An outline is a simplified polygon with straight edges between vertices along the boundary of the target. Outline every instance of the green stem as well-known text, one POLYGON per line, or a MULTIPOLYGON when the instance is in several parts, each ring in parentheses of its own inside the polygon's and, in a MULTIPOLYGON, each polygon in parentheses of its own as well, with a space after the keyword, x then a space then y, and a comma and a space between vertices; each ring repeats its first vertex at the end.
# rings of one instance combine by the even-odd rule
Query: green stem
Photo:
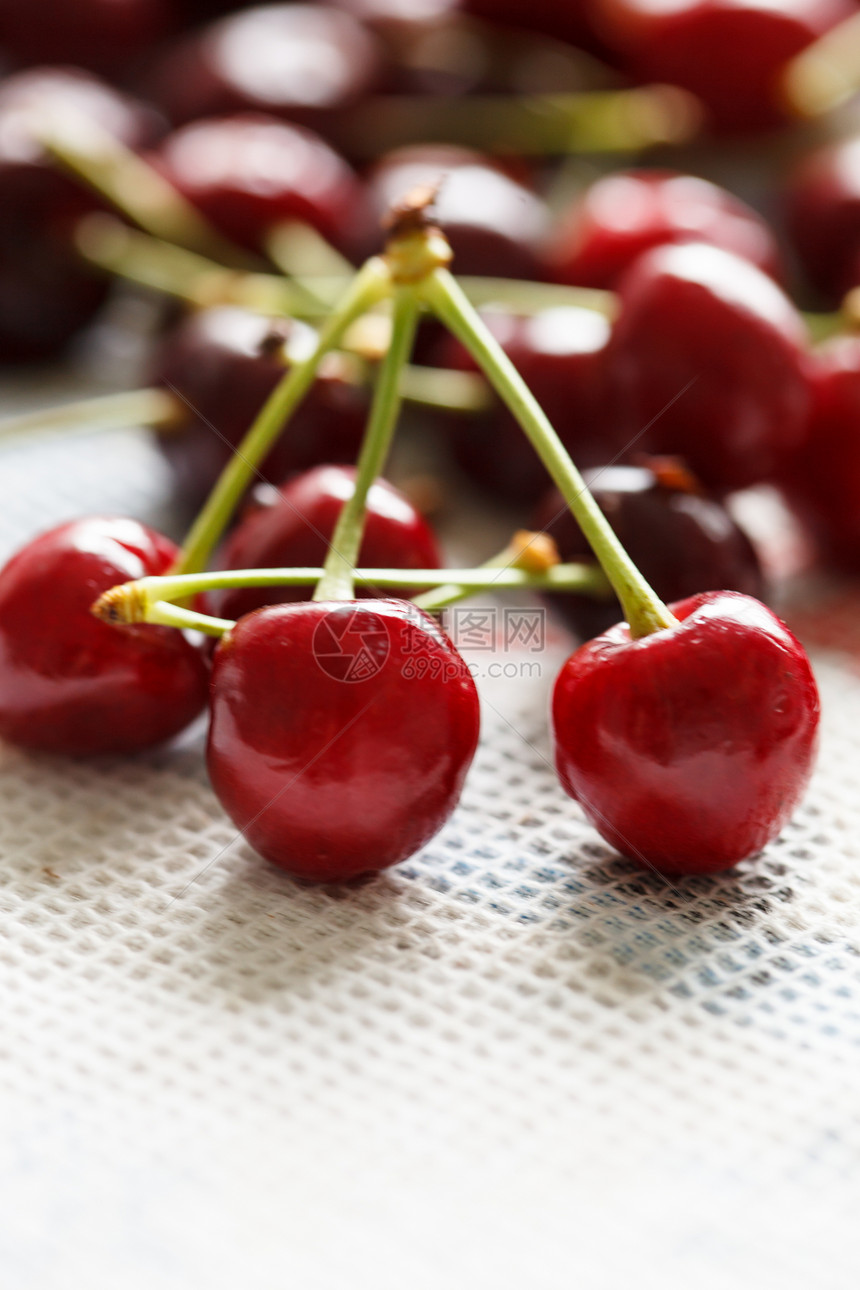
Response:
POLYGON ((314 600, 348 600, 353 598, 353 573, 358 560, 365 524, 367 499, 370 489, 381 473, 389 451, 401 405, 401 376, 412 350, 420 309, 414 290, 397 287, 395 294, 390 347, 381 365, 367 427, 357 465, 354 491, 345 503, 339 515, 324 566, 324 573, 314 593, 314 600))
POLYGON ((100 128, 91 120, 52 120, 40 135, 42 144, 55 160, 107 200, 110 204, 145 231, 168 242, 208 255, 227 264, 246 266, 254 263, 254 258, 225 239, 160 172, 109 132, 100 128))
POLYGON ((165 391, 153 387, 129 392, 120 392, 78 401, 55 408, 13 416, 0 421, 0 440, 37 433, 50 435, 78 431, 110 430, 133 426, 169 426, 177 421, 181 406, 173 396, 165 391))
POLYGON ((437 268, 418 288, 422 298, 469 351, 525 431, 589 541, 619 600, 634 639, 675 625, 676 620, 643 577, 624 549, 590 492, 553 427, 515 368, 447 270, 437 268))
POLYGON ((353 321, 391 292, 390 273, 384 260, 374 257, 359 271, 345 295, 320 331, 317 343, 311 355, 287 371, 261 410, 224 470, 190 532, 174 571, 183 573, 196 572, 204 568, 240 500, 272 445, 284 430, 286 422, 313 384, 319 364, 326 353, 336 347, 353 321))
MULTIPOLYGON (((312 586, 322 578, 325 571, 317 566, 278 569, 236 570, 145 578, 114 587, 97 601, 94 610, 97 616, 114 623, 155 623, 219 635, 233 625, 231 621, 198 614, 175 603, 215 590, 253 587, 312 586)), ((523 589, 603 595, 605 591, 604 579, 594 564, 555 565, 543 573, 533 573, 513 567, 499 568, 491 564, 464 570, 360 569, 352 571, 352 581, 359 585, 392 590, 424 586, 445 591, 456 579, 456 589, 467 595, 484 590, 523 589)))

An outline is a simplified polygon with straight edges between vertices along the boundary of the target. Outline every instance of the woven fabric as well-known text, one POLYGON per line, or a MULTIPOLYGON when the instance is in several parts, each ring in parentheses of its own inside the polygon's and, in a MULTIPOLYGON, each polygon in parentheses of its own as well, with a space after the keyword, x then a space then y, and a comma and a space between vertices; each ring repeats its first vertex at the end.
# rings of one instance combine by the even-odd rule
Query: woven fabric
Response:
MULTIPOLYGON (((474 653, 483 699, 483 741, 459 810, 445 830, 415 859, 355 888, 303 888, 264 864, 237 837, 206 784, 199 728, 171 748, 126 761, 77 764, 0 749, 0 1144, 0 1265, 3 1285, 20 1290, 152 1290, 292 1287, 314 1290, 606 1287, 856 1287, 860 953, 858 949, 860 684, 851 655, 860 617, 844 597, 834 619, 806 617, 825 706, 819 773, 797 819, 764 855, 719 878, 665 882, 613 854, 586 825, 553 776, 545 719, 548 688, 570 642, 553 632, 538 657, 515 649, 504 661, 540 663, 501 679, 474 653)), ((120 512, 170 527, 165 470, 143 434, 120 433, 5 447, 1 456, 0 557, 43 527, 80 513, 120 512)))

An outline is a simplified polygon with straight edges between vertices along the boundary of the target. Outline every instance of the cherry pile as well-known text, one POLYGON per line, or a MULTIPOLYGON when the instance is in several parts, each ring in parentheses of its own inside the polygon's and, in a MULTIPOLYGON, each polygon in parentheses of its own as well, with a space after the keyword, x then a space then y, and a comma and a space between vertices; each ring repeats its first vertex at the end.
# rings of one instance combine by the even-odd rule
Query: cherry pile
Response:
MULTIPOLYGON (((111 299, 146 292, 159 322, 142 355, 140 400, 192 527, 182 547, 129 517, 84 517, 35 537, 0 570, 0 738, 29 750, 71 756, 131 754, 172 738, 209 711, 209 775, 221 805, 259 854, 301 879, 338 881, 396 864, 427 843, 454 811, 479 739, 479 700, 471 670, 445 633, 441 610, 476 589, 537 595, 581 642, 554 684, 552 726, 560 784, 611 846, 664 874, 711 873, 748 858, 777 837, 802 797, 814 761, 819 700, 804 649, 769 608, 768 564, 738 521, 737 493, 767 488, 805 532, 822 568, 860 570, 860 234, 860 138, 797 131, 796 120, 830 107, 816 51, 840 62, 841 26, 860 14, 852 0, 794 0, 791 5, 632 0, 351 0, 235 6, 227 0, 7 0, 0 20, 0 362, 70 361, 111 299), (517 537, 479 569, 450 571, 419 496, 383 478, 397 423, 430 451, 443 513, 480 504, 507 518, 517 537)), ((860 69, 844 64, 836 80, 860 88, 860 69)))

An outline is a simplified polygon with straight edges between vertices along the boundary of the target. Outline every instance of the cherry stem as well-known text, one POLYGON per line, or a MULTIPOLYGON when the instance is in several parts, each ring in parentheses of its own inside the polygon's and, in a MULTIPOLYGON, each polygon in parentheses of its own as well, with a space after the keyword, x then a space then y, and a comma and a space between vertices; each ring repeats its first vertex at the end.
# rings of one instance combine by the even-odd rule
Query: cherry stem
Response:
POLYGON ((353 572, 358 559, 365 526, 368 494, 382 472, 390 448, 402 402, 401 385, 403 370, 412 352, 420 308, 415 292, 411 288, 399 287, 395 290, 390 346, 379 370, 374 397, 357 465, 354 489, 339 514, 324 565, 324 573, 314 593, 313 600, 349 600, 353 598, 353 572))
MULTIPOLYGON (((308 586, 320 582, 325 570, 319 567, 215 571, 205 573, 148 577, 112 588, 98 599, 91 610, 97 617, 114 624, 152 623, 196 630, 219 636, 234 625, 232 621, 197 613, 174 603, 214 590, 255 587, 308 586)), ((491 564, 470 569, 359 569, 350 571, 352 582, 376 590, 427 587, 444 589, 453 584, 464 590, 464 595, 491 589, 525 589, 586 594, 600 596, 606 594, 606 584, 598 567, 587 563, 556 564, 540 574, 512 566, 501 569, 491 564)))
POLYGON ((374 257, 359 271, 339 304, 322 327, 313 351, 307 358, 291 367, 275 388, 226 466, 190 532, 174 569, 178 573, 196 573, 205 567, 241 499, 273 444, 284 431, 290 417, 313 384, 320 363, 325 354, 337 347, 351 324, 366 311, 388 295, 392 289, 389 267, 381 257, 374 257))
POLYGON ((703 115, 698 101, 687 92, 664 84, 626 89, 528 95, 491 95, 470 97, 467 103, 435 96, 381 96, 354 107, 340 140, 350 154, 371 157, 399 146, 424 142, 459 143, 484 150, 531 155, 578 153, 634 152, 656 146, 685 142, 697 135, 703 115))
POLYGON ((255 258, 225 239, 160 172, 109 132, 99 127, 89 118, 59 119, 52 117, 39 133, 40 141, 55 161, 102 196, 117 210, 145 231, 157 237, 239 267, 252 266, 255 258))
POLYGON ((556 432, 518 372, 448 271, 438 268, 418 285, 419 295, 468 350, 526 433, 588 540, 620 602, 633 639, 676 625, 676 620, 643 577, 627 553, 594 499, 556 432))
POLYGON ((188 411, 168 392, 153 387, 129 392, 120 392, 77 401, 55 408, 13 416, 0 421, 0 441, 34 433, 49 435, 62 434, 74 431, 114 430, 134 426, 158 427, 166 431, 178 427, 188 411))
MULTIPOLYGON (((108 272, 201 307, 224 304, 241 306, 263 313, 316 317, 326 313, 347 287, 352 270, 341 274, 281 276, 273 274, 232 270, 204 256, 130 228, 110 214, 94 213, 81 220, 74 231, 77 250, 86 260, 108 272)), ((610 291, 515 279, 465 276, 458 280, 473 304, 506 307, 515 313, 530 314, 551 308, 574 306, 593 310, 611 318, 617 313, 617 297, 610 291)))
POLYGON ((783 72, 781 87, 783 97, 788 107, 801 117, 809 118, 819 116, 832 111, 852 97, 860 87, 860 15, 854 14, 832 27, 788 62, 783 72))

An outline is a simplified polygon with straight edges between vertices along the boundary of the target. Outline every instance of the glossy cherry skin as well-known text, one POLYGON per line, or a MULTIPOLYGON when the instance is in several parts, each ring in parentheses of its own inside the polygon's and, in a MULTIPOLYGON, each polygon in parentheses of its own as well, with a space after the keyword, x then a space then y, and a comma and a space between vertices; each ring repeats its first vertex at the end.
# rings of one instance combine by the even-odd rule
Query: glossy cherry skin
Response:
POLYGON ((641 80, 669 82, 687 89, 699 97, 708 111, 708 122, 717 129, 731 132, 762 129, 782 124, 788 116, 781 99, 779 76, 790 59, 831 27, 855 11, 851 0, 785 0, 777 5, 771 0, 677 0, 656 4, 651 0, 594 0, 595 24, 607 43, 620 53, 628 69, 641 80))
MULTIPOLYGON (((578 465, 583 467, 609 460, 622 445, 614 432, 607 375, 607 352, 610 335, 609 321, 595 311, 574 307, 548 309, 529 317, 487 311, 484 320, 528 385, 578 465)), ((514 504, 531 505, 547 490, 547 472, 519 424, 500 403, 486 417, 460 417, 451 423, 450 442, 454 458, 473 482, 489 494, 514 504)), ((460 344, 447 336, 439 347, 439 363, 463 370, 477 370, 472 359, 460 344)))
POLYGON ((134 148, 151 141, 158 126, 157 114, 86 73, 72 68, 39 68, 13 75, 0 82, 0 361, 36 360, 53 355, 92 318, 109 289, 103 277, 91 272, 71 246, 71 230, 76 221, 100 204, 82 185, 69 178, 50 160, 37 136, 38 120, 55 114, 65 122, 77 118, 91 122, 134 148))
POLYGON ((134 752, 162 742, 181 732, 205 707, 208 693, 208 668, 202 651, 174 629, 145 625, 114 627, 96 619, 89 610, 100 594, 123 582, 167 572, 179 552, 173 543, 134 519, 95 517, 70 522, 37 537, 15 555, 0 572, 0 737, 20 747, 73 756, 134 752))
POLYGON ((456 806, 479 736, 479 707, 476 689, 466 664, 437 624, 405 601, 307 603, 269 607, 243 618, 218 646, 214 660, 208 765, 213 787, 227 813, 257 852, 295 877, 318 881, 339 881, 392 866, 412 855, 437 833, 456 806))
MULTIPOLYGON (((653 459, 651 464, 610 466, 584 472, 589 488, 637 567, 664 602, 681 600, 700 592, 716 589, 740 592, 761 599, 764 579, 757 555, 750 540, 718 500, 707 496, 696 488, 696 481, 671 459, 653 459)), ((534 527, 553 536, 563 561, 593 561, 591 547, 555 488, 543 500, 534 519, 534 527)), ((550 603, 582 639, 590 639, 612 626, 622 615, 617 601, 567 593, 549 596, 550 603)))
MULTIPOLYGON (((459 274, 531 278, 541 277, 541 246, 549 225, 545 204, 526 186, 516 181, 482 154, 448 145, 418 145, 394 150, 383 157, 371 171, 368 180, 371 211, 378 224, 393 206, 414 188, 442 181, 433 211, 453 247, 456 270, 459 274)), ((379 234, 372 249, 379 249, 379 234)))
POLYGON ((297 124, 320 126, 334 113, 355 104, 374 84, 379 74, 380 54, 377 41, 367 29, 348 12, 320 4, 270 4, 241 9, 196 32, 170 49, 153 73, 150 87, 155 99, 176 124, 228 112, 265 111, 297 124))
POLYGON ((337 246, 349 251, 367 237, 368 218, 363 191, 351 168, 323 139, 309 130, 261 113, 247 113, 190 123, 168 135, 151 159, 177 189, 229 239, 252 250, 262 250, 266 233, 280 223, 296 220, 308 223, 337 246))
POLYGON ((18 65, 56 62, 88 69, 117 78, 150 47, 168 31, 173 23, 170 0, 11 0, 0 0, 0 45, 5 55, 18 65))
POLYGON ((860 337, 848 335, 832 339, 813 352, 810 374, 812 405, 803 443, 786 464, 778 482, 792 508, 808 529, 826 561, 837 568, 854 573, 860 571, 860 337))
MULTIPOLYGON (((223 307, 200 312, 184 320, 162 343, 152 365, 151 380, 174 393, 185 410, 185 425, 159 436, 158 443, 173 469, 180 492, 189 504, 200 504, 291 361, 299 361, 311 349, 315 334, 303 323, 293 320, 275 320, 241 309, 223 307)), ((264 480, 277 484, 293 473, 323 462, 355 461, 369 406, 368 388, 355 382, 347 360, 334 354, 323 361, 319 377, 259 469, 264 480)))
POLYGON ((610 346, 609 369, 621 424, 639 449, 682 456, 705 487, 715 492, 729 492, 773 477, 801 438, 809 401, 805 326, 793 305, 773 281, 747 261, 701 242, 659 247, 640 257, 620 283, 620 310, 610 346))
POLYGON ((692 241, 707 242, 739 255, 778 280, 782 277, 779 254, 774 237, 762 217, 728 191, 699 177, 662 170, 618 171, 594 182, 562 217, 548 251, 548 269, 554 280, 571 284, 613 290, 624 273, 643 252, 661 244, 692 241))
POLYGON ((860 139, 851 138, 818 148, 803 160, 792 175, 785 193, 786 222, 806 275, 828 304, 836 306, 847 291, 860 283, 860 139))
POLYGON ((553 694, 552 717, 560 781, 604 839, 622 853, 663 874, 702 874, 728 869, 773 841, 789 820, 809 781, 817 745, 819 697, 809 662, 801 644, 770 610, 751 598, 731 592, 709 592, 672 605, 678 626, 632 641, 626 624, 618 625, 576 651, 560 671, 553 694))
MULTIPOLYGON (((250 508, 225 545, 216 563, 223 569, 314 567, 323 564, 341 509, 354 490, 355 471, 354 467, 323 465, 297 476, 277 489, 265 485, 254 491, 250 508)), ((430 526, 400 491, 381 479, 370 488, 364 534, 358 562, 359 568, 440 568, 441 554, 430 526)), ((265 605, 310 599, 313 587, 234 588, 211 596, 212 613, 234 620, 265 605)), ((356 588, 360 599, 378 594, 390 598, 390 592, 375 593, 371 587, 356 588)))

